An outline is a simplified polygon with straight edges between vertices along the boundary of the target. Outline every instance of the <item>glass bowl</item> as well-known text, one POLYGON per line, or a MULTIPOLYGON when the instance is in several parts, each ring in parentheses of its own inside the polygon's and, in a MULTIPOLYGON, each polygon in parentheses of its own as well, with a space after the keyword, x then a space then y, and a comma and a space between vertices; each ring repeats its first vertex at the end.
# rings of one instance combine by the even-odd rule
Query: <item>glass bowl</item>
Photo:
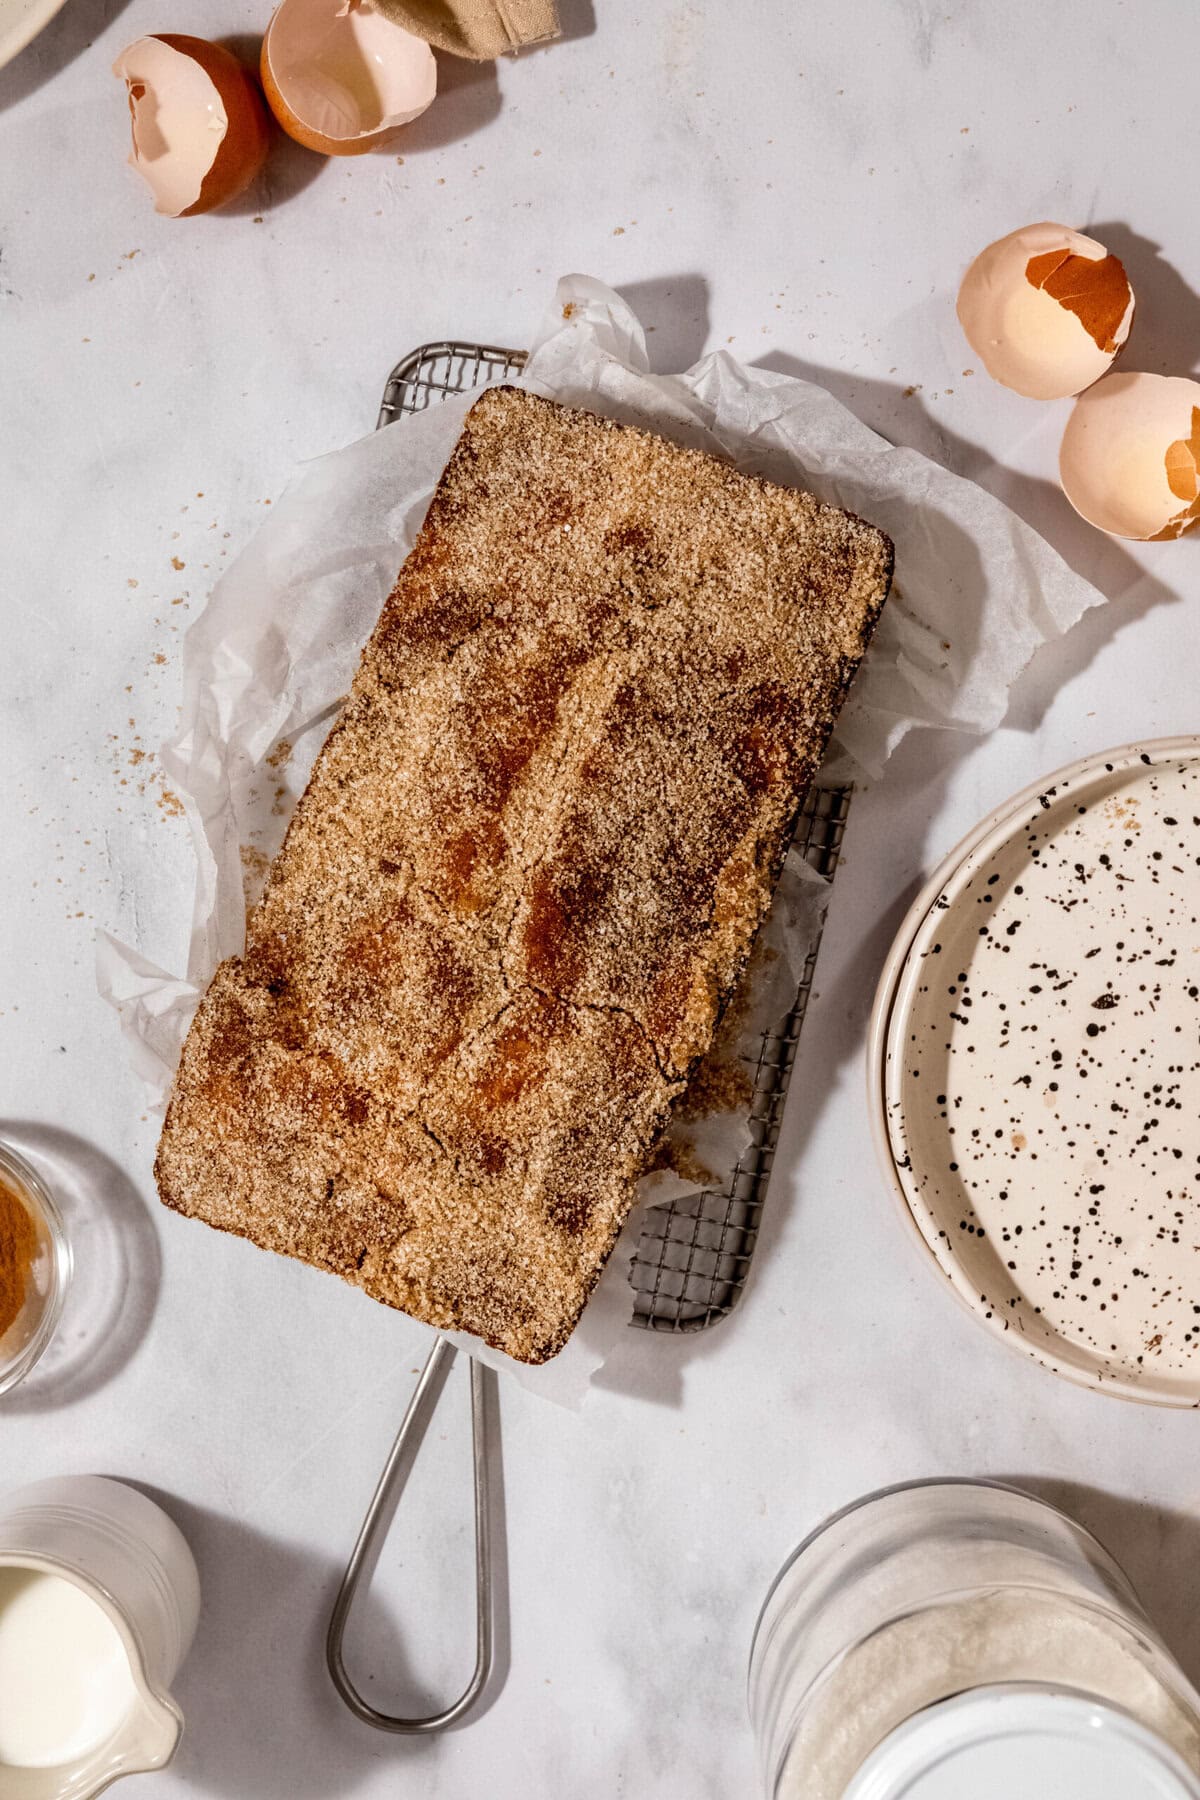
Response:
POLYGON ((0 1337, 0 1396, 11 1389, 32 1369, 48 1345, 60 1318, 71 1273, 71 1251, 59 1210, 44 1182, 31 1166, 8 1145, 0 1141, 0 1189, 26 1211, 35 1235, 34 1254, 25 1285, 25 1300, 0 1337))

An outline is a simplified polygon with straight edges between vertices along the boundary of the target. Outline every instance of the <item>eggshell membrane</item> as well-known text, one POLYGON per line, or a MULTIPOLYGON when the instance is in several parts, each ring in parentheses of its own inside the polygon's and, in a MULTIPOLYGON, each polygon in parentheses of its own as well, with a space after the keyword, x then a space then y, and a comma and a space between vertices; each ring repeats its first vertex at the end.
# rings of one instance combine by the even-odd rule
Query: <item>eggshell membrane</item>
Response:
POLYGON ((113 64, 113 73, 127 82, 133 147, 129 161, 153 190, 157 211, 167 216, 191 216, 217 207, 243 191, 260 171, 270 143, 267 116, 253 79, 234 55, 217 44, 183 34, 158 34, 137 39, 113 64))
POLYGON ((1060 476, 1066 496, 1082 517, 1110 534, 1137 540, 1179 537, 1200 518, 1200 382, 1185 378, 1133 372, 1110 374, 1078 399, 1068 422, 1060 450, 1060 476))
POLYGON ((1098 242, 1057 223, 1044 222, 1022 228, 988 246, 972 263, 963 280, 957 302, 958 317, 968 341, 994 380, 1027 397, 1046 400, 1077 394, 1106 374, 1129 335, 1135 301, 1122 265, 1098 242), (1105 316, 1099 343, 1085 322, 1099 312, 1105 316), (1093 278, 1080 264, 1100 265, 1093 278), (1127 298, 1120 304, 1121 283, 1127 298))
POLYGON ((424 112, 436 95, 437 64, 428 44, 361 0, 281 0, 267 28, 262 47, 261 74, 268 103, 286 132, 307 147, 333 156, 368 152, 424 112))

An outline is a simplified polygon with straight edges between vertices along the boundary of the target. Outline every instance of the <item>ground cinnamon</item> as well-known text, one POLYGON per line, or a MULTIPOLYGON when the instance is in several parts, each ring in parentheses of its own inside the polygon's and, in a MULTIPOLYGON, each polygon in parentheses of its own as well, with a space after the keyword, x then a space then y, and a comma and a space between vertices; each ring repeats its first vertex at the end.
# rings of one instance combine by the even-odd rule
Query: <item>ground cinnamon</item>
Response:
POLYGON ((1064 249, 1038 255, 1028 260, 1026 278, 1076 315, 1099 348, 1107 354, 1116 350, 1118 332, 1129 304, 1130 289, 1124 266, 1118 258, 1108 253, 1101 259, 1086 258, 1064 249))
POLYGON ((37 1249, 37 1235, 33 1220, 17 1192, 0 1178, 0 1339, 4 1336, 19 1315, 24 1305, 30 1276, 37 1249))

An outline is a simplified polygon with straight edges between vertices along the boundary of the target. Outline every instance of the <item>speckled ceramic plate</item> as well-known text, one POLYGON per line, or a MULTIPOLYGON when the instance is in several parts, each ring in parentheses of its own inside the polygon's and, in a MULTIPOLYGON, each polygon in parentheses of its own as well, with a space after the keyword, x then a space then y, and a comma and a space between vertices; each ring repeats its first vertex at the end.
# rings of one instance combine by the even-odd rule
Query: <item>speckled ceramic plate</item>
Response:
POLYGON ((982 823, 941 867, 907 916, 880 985, 871 1032, 872 1109, 884 1162, 922 1239, 962 1300, 996 1333, 1064 1376, 1126 1397, 1176 1406, 1200 1406, 1200 739, 1188 737, 1109 751, 1072 765, 1020 795, 982 823))

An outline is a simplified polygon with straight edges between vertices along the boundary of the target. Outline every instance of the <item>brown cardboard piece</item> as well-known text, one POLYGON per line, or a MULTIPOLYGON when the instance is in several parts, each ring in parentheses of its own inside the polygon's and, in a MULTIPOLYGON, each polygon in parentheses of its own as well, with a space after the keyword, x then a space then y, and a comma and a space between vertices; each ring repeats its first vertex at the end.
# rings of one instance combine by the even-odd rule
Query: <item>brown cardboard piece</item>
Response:
POLYGON ((371 0, 377 9, 437 48, 475 61, 489 60, 531 44, 556 38, 561 31, 555 0, 371 0))

